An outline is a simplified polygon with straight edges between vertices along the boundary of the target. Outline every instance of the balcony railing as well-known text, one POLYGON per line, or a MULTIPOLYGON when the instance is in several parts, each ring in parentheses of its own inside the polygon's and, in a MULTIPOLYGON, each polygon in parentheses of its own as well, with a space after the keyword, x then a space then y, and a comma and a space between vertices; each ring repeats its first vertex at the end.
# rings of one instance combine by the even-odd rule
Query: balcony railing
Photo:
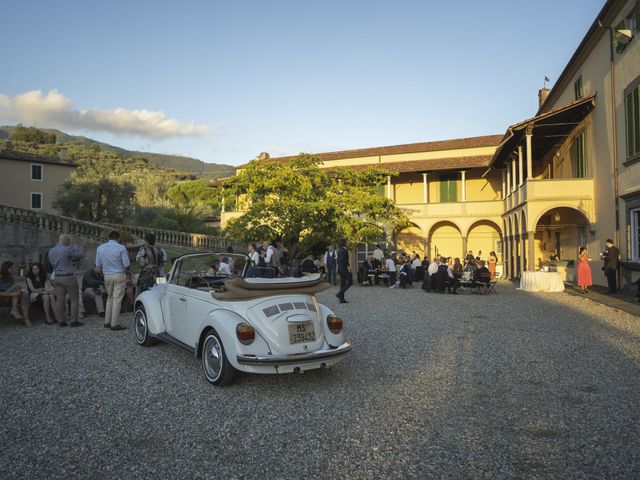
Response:
POLYGON ((441 203, 433 203, 401 204, 397 206, 410 218, 440 218, 463 217, 480 217, 501 216, 505 207, 500 199, 493 201, 476 201, 441 203))
POLYGON ((504 200, 504 210, 508 211, 528 201, 544 200, 549 201, 553 200, 560 201, 573 201, 577 200, 586 201, 593 201, 594 197, 594 183, 593 179, 561 178, 563 179, 529 180, 519 187, 504 200))

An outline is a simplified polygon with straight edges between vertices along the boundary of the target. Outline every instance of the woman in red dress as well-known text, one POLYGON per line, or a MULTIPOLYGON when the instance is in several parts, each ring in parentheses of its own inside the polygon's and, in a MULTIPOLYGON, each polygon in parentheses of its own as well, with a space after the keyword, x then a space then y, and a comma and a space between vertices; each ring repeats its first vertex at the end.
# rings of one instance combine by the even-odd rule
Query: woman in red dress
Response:
POLYGON ((578 267, 577 271, 578 281, 578 286, 580 286, 583 294, 588 292, 588 287, 592 286, 592 275, 591 268, 589 264, 588 252, 586 247, 581 247, 578 259, 578 267))

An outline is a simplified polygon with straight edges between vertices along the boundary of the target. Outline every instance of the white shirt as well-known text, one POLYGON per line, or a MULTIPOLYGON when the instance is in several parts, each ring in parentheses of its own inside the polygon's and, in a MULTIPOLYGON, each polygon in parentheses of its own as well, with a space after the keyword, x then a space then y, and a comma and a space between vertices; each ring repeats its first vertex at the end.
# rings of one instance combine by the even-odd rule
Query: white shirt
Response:
POLYGON ((253 265, 257 265, 259 260, 259 256, 258 252, 254 250, 254 251, 249 254, 250 260, 252 263, 253 261, 253 265))
POLYGON ((381 261, 382 261, 384 257, 384 253, 381 249, 377 248, 376 248, 373 253, 373 258, 378 260, 381 261))
POLYGON ((454 279, 454 275, 451 267, 449 266, 447 270, 447 271, 449 278, 454 279))
POLYGON ((421 262, 419 258, 415 258, 412 263, 412 266, 414 269, 421 266, 421 262))
POLYGON ((428 270, 429 275, 433 275, 433 274, 437 273, 439 265, 434 261, 429 265, 428 270))
POLYGON ((227 263, 222 262, 221 264, 220 262, 219 268, 217 273, 220 275, 224 275, 231 276, 232 274, 230 267, 227 263))
POLYGON ((385 262, 386 267, 389 272, 396 272, 396 269, 394 261, 390 258, 388 258, 385 262))
POLYGON ((265 254, 265 262, 268 266, 271 261, 272 257, 272 256, 275 252, 275 250, 273 246, 269 246, 266 251, 265 254))

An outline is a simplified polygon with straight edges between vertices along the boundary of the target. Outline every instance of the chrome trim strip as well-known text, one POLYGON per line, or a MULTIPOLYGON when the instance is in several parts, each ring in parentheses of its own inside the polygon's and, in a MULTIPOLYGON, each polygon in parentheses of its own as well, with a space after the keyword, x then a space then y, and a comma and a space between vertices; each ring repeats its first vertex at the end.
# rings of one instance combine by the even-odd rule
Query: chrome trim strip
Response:
POLYGON ((285 355, 256 356, 238 355, 236 358, 239 364, 256 365, 278 365, 317 361, 323 359, 343 355, 350 351, 352 347, 352 341, 347 341, 336 348, 319 350, 314 352, 308 353, 285 355))

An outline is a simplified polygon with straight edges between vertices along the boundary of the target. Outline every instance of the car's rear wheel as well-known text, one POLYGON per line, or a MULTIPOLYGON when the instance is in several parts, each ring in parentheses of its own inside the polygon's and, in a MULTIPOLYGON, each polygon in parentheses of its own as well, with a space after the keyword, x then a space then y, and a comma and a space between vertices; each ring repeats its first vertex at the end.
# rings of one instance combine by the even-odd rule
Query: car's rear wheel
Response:
POLYGON ((230 384, 236 376, 236 369, 229 363, 222 343, 218 335, 213 330, 206 334, 203 344, 202 357, 202 366, 206 379, 215 386, 224 386, 230 384))
POLYGON ((135 309, 134 318, 134 328, 136 340, 139 345, 147 347, 155 344, 156 340, 150 336, 146 312, 143 305, 139 304, 135 309))

